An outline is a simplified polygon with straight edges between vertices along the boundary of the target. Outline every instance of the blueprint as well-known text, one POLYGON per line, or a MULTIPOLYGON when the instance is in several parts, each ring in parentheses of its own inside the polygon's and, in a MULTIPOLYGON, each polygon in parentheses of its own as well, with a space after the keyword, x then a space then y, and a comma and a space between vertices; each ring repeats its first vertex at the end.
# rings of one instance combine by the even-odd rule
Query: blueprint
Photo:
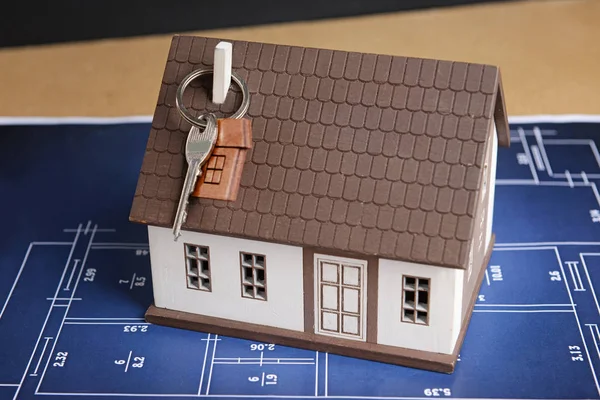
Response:
POLYGON ((2 119, 0 129, 0 201, 4 217, 0 237, 0 399, 173 398, 197 398, 306 399, 326 397, 338 399, 415 399, 438 398, 490 399, 600 399, 600 308, 595 288, 600 285, 600 118, 576 116, 541 117, 511 119, 511 148, 500 148, 494 217, 495 248, 485 276, 454 375, 447 375, 275 345, 146 324, 142 316, 153 300, 146 227, 127 221, 150 126, 150 118, 98 119, 2 119))

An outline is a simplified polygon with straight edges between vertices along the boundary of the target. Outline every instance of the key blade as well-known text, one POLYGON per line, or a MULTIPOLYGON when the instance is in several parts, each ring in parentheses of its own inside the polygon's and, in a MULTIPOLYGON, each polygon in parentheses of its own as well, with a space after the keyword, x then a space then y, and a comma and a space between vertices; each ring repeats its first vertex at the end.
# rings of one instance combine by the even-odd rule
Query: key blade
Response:
POLYGON ((194 190, 200 171, 200 160, 196 159, 192 159, 189 165, 185 178, 177 210, 173 227, 173 233, 175 242, 181 235, 181 226, 185 223, 187 216, 187 209, 190 196, 194 190))

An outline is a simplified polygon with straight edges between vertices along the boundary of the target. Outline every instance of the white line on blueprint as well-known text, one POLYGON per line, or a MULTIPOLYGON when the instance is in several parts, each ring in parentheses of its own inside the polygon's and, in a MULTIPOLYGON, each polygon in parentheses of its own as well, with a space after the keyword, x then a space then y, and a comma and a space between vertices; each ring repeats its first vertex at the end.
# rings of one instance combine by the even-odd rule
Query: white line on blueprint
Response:
MULTIPOLYGON (((214 340, 213 350, 212 354, 210 367, 209 374, 206 391, 206 395, 209 395, 210 386, 211 384, 214 361, 216 353, 217 344, 217 340, 214 340)), ((218 339, 218 335, 215 335, 215 339, 218 339)))
POLYGON ((545 170, 545 166, 542 160, 541 153, 537 145, 531 145, 531 150, 537 169, 543 171, 545 170))
POLYGON ((573 314, 575 317, 580 334, 586 353, 591 372, 593 376, 597 391, 600 395, 600 386, 597 379, 596 372, 592 364, 587 344, 575 306, 570 288, 566 280, 566 275, 563 266, 562 260, 558 251, 558 247, 554 247, 555 254, 563 277, 563 281, 568 293, 569 298, 573 306, 573 314))
POLYGON ((490 286, 491 285, 488 271, 486 268, 485 273, 486 281, 488 286, 490 286))
POLYGON ((329 353, 327 351, 325 354, 325 375, 324 390, 324 394, 326 398, 328 395, 328 357, 329 353))
POLYGON ((128 370, 128 369, 130 362, 132 354, 132 351, 129 351, 128 358, 126 362, 125 371, 126 373, 128 370))
POLYGON ((134 273, 132 277, 132 281, 130 287, 130 291, 133 287, 135 282, 136 277, 136 273, 134 273))
POLYGON ((84 235, 87 235, 89 231, 89 229, 91 225, 91 221, 89 219, 88 222, 85 228, 84 235))
POLYGON ((539 127, 535 126, 533 129, 534 135, 539 149, 542 157, 543 162, 546 168, 548 175, 550 176, 554 175, 545 149, 544 142, 542 138, 542 135, 539 127))
POLYGON ((67 291, 71 290, 70 289, 70 286, 75 272, 77 269, 77 267, 78 263, 82 260, 76 259, 74 259, 74 266, 71 273, 68 281, 66 287, 62 290, 67 291))
POLYGON ((319 364, 318 360, 319 356, 319 352, 317 351, 316 350, 315 359, 315 396, 318 396, 318 382, 319 364))
POLYGON ((589 183, 588 177, 586 173, 583 171, 581 171, 581 174, 580 174, 584 182, 584 184, 588 185, 589 183))
MULTIPOLYGON (((55 300, 53 300, 48 310, 46 317, 39 333, 38 338, 35 344, 24 372, 22 376, 21 380, 13 398, 15 400, 18 398, 22 386, 37 350, 38 346, 43 334, 54 306, 55 300)), ((57 286, 55 293, 53 297, 57 297, 60 291, 74 251, 77 242, 81 232, 81 223, 78 227, 78 230, 74 239, 72 245, 70 252, 64 267, 63 272, 57 286)))
MULTIPOLYGON (((103 233, 108 232, 116 232, 116 229, 113 229, 99 228, 95 231, 98 233, 103 232, 103 233)), ((76 232, 77 230, 73 228, 66 228, 62 230, 65 233, 76 232)))
MULTIPOLYGON (((79 272, 76 279, 73 290, 71 293, 71 299, 75 296, 78 286, 81 280, 81 276, 85 267, 90 250, 92 244, 96 233, 97 225, 95 225, 91 233, 79 272)), ((51 354, 54 354, 55 348, 58 342, 63 328, 71 306, 73 301, 69 301, 64 314, 62 320, 51 349, 51 354)), ((46 363, 40 379, 36 388, 35 393, 38 392, 43 381, 48 367, 50 362, 50 358, 49 356, 46 363)))
POLYGON ((571 313, 574 311, 572 310, 478 310, 476 309, 472 312, 489 313, 571 313))
MULTIPOLYGON (((73 317, 69 317, 65 319, 68 321, 79 320, 99 320, 104 321, 104 320, 108 321, 117 320, 123 320, 128 321, 132 320, 139 321, 145 321, 144 318, 137 317, 127 318, 85 318, 73 317)), ((72 299, 75 300, 75 299, 76 298, 72 299)))
POLYGON ((149 243, 137 243, 117 242, 97 242, 92 246, 96 247, 101 246, 105 246, 124 247, 122 246, 129 247, 137 247, 135 248, 149 247, 149 243))
POLYGON ((62 300, 66 301, 71 300, 79 301, 83 299, 81 298, 75 298, 71 299, 62 297, 52 298, 48 297, 50 298, 46 298, 46 300, 62 300))
POLYGON ((150 325, 149 323, 141 322, 110 322, 80 322, 69 320, 71 321, 66 321, 65 324, 70 325, 127 325, 131 324, 140 325, 150 325))
POLYGON ((17 387, 20 385, 16 384, 0 384, 0 387, 17 387))
POLYGON ((584 324, 589 327, 590 331, 596 350, 598 356, 600 359, 600 349, 598 346, 598 341, 596 337, 596 331, 595 333, 594 328, 595 327, 597 332, 597 328, 598 329, 596 324, 584 324))
POLYGON ((30 374, 30 376, 37 376, 38 371, 41 363, 42 361, 48 345, 49 340, 51 340, 54 338, 50 337, 46 337, 44 338, 45 342, 42 352, 40 356, 37 364, 33 374, 30 374))
POLYGON ((527 142, 524 132, 522 128, 518 128, 519 137, 520 137, 524 150, 528 160, 528 162, 535 184, 539 184, 539 179, 537 173, 533 164, 533 162, 528 143, 527 142))
MULTIPOLYGON (((568 182, 556 181, 536 181, 529 179, 496 179, 496 185, 501 186, 507 186, 511 185, 520 186, 526 186, 530 185, 556 187, 564 187, 568 186, 571 187, 575 186, 580 187, 585 187, 590 185, 583 182, 573 182, 572 185, 568 182)), ((555 175, 555 177, 564 177, 559 175, 555 175)))
POLYGON ((600 307, 594 287, 589 274, 585 259, 585 256, 590 255, 588 256, 600 255, 600 254, 588 253, 580 253, 580 257, 582 265, 583 265, 585 274, 587 279, 590 286, 591 292, 593 296, 599 315, 600 315, 600 307))
POLYGON ((204 357, 201 374, 200 381, 197 394, 200 396, 202 387, 206 364, 207 359, 208 349, 210 342, 210 338, 211 334, 209 333, 207 337, 208 340, 206 341, 204 357))
POLYGON ((476 304, 476 306, 481 307, 559 307, 563 307, 567 306, 570 307, 573 305, 569 304, 476 304))
POLYGON ((595 183, 591 183, 591 187, 597 202, 600 206, 600 194, 599 194, 595 183))
MULTIPOLYGON (((587 245, 596 246, 600 246, 600 242, 573 242, 567 241, 569 242, 525 242, 503 243, 496 243, 494 247, 504 247, 531 246, 535 247, 542 246, 553 246, 551 247, 545 247, 541 249, 554 249, 554 246, 589 246, 587 245)), ((600 255, 600 253, 582 253, 588 255, 600 255)))
POLYGON ((571 173, 567 170, 565 172, 565 176, 570 187, 572 188, 574 187, 574 183, 572 179, 571 173))

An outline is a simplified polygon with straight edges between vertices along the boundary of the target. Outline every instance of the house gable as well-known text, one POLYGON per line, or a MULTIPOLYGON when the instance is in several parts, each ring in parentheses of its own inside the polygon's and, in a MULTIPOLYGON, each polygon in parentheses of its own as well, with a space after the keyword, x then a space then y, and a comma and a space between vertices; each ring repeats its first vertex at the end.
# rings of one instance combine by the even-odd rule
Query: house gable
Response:
MULTIPOLYGON (((480 185, 487 133, 503 108, 499 95, 499 70, 494 66, 233 41, 233 68, 247 82, 251 97, 248 118, 252 120, 253 148, 248 151, 241 176, 239 192, 234 202, 197 198, 190 200, 185 230, 202 232, 298 246, 310 246, 369 256, 466 269, 474 222, 474 209, 480 185)), ((179 115, 175 105, 175 92, 180 81, 195 68, 212 66, 212 50, 219 40, 176 35, 172 43, 130 216, 132 221, 164 227, 172 225, 186 169, 183 147, 189 126, 179 115)), ((233 114, 242 97, 234 88, 222 106, 210 103, 208 90, 187 90, 183 101, 195 112, 213 111, 220 116, 233 114)), ((506 138, 509 132, 503 127, 499 134, 506 138)))

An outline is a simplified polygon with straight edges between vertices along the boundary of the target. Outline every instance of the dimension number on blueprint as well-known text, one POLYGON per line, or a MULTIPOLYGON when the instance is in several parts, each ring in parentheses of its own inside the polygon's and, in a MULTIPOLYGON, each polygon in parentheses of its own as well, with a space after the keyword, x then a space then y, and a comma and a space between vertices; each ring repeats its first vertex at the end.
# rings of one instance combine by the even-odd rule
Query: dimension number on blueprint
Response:
POLYGON ((424 390, 424 392, 425 396, 432 397, 442 397, 442 396, 446 397, 451 396, 451 390, 448 388, 428 388, 424 390))

